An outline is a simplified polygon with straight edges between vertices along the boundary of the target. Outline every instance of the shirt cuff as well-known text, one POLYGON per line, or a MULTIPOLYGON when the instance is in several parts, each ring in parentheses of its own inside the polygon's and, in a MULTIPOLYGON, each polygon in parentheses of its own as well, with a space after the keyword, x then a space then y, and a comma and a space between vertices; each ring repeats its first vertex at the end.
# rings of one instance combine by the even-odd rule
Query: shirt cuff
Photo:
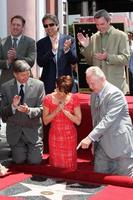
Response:
POLYGON ((16 112, 16 109, 13 105, 13 103, 11 106, 13 114, 17 113, 16 112))
POLYGON ((88 136, 91 140, 92 142, 96 142, 95 141, 89 134, 88 136))

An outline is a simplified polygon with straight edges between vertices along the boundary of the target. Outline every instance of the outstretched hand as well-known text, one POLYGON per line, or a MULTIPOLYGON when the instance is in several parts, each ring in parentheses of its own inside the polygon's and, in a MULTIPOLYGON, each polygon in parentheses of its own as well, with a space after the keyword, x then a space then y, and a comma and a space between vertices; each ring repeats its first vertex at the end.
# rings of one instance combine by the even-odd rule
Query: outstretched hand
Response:
POLYGON ((87 47, 89 44, 89 38, 87 34, 86 33, 86 38, 82 33, 78 33, 77 36, 78 40, 83 47, 87 47))
POLYGON ((91 140, 88 136, 85 138, 78 144, 77 149, 78 150, 81 146, 82 149, 86 149, 89 148, 89 147, 92 142, 91 140))

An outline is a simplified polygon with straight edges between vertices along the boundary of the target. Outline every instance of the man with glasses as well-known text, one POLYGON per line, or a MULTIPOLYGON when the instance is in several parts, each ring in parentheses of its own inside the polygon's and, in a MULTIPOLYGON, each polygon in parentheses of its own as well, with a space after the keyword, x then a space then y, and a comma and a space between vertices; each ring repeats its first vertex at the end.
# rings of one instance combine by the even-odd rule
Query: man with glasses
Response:
POLYGON ((37 62, 39 66, 39 67, 43 68, 42 72, 41 79, 44 82, 46 94, 53 92, 56 86, 55 87, 56 78, 57 78, 62 75, 71 75, 72 77, 72 64, 75 64, 77 61, 76 49, 75 42, 74 38, 69 35, 61 34, 59 31, 59 21, 55 15, 47 14, 43 17, 42 22, 46 32, 47 36, 41 39, 37 42, 37 62))

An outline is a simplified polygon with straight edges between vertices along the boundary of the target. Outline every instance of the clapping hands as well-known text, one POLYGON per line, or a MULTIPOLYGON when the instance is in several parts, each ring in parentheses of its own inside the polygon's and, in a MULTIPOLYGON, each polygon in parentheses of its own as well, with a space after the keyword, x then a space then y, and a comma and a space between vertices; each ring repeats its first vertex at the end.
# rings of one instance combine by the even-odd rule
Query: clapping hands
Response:
POLYGON ((29 112, 29 108, 27 104, 25 103, 22 105, 20 105, 20 101, 21 97, 19 95, 15 95, 13 99, 13 100, 12 104, 14 108, 18 110, 19 112, 28 113, 29 112))
POLYGON ((17 54, 15 49, 13 48, 11 48, 7 53, 7 60, 8 64, 9 64, 13 63, 17 56, 16 54, 17 54))
POLYGON ((65 40, 64 45, 64 52, 70 51, 69 50, 71 47, 71 39, 67 39, 69 40, 65 40))

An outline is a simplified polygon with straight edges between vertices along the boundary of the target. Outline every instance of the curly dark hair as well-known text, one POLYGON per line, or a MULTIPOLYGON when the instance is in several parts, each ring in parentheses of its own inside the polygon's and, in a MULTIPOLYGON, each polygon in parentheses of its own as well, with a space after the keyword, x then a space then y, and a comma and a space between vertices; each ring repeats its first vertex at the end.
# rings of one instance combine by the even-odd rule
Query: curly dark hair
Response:
POLYGON ((70 91, 71 93, 73 82, 72 77, 69 75, 64 76, 66 75, 64 75, 59 77, 58 77, 56 81, 57 88, 58 88, 60 92, 65 92, 63 93, 68 94, 70 91))

